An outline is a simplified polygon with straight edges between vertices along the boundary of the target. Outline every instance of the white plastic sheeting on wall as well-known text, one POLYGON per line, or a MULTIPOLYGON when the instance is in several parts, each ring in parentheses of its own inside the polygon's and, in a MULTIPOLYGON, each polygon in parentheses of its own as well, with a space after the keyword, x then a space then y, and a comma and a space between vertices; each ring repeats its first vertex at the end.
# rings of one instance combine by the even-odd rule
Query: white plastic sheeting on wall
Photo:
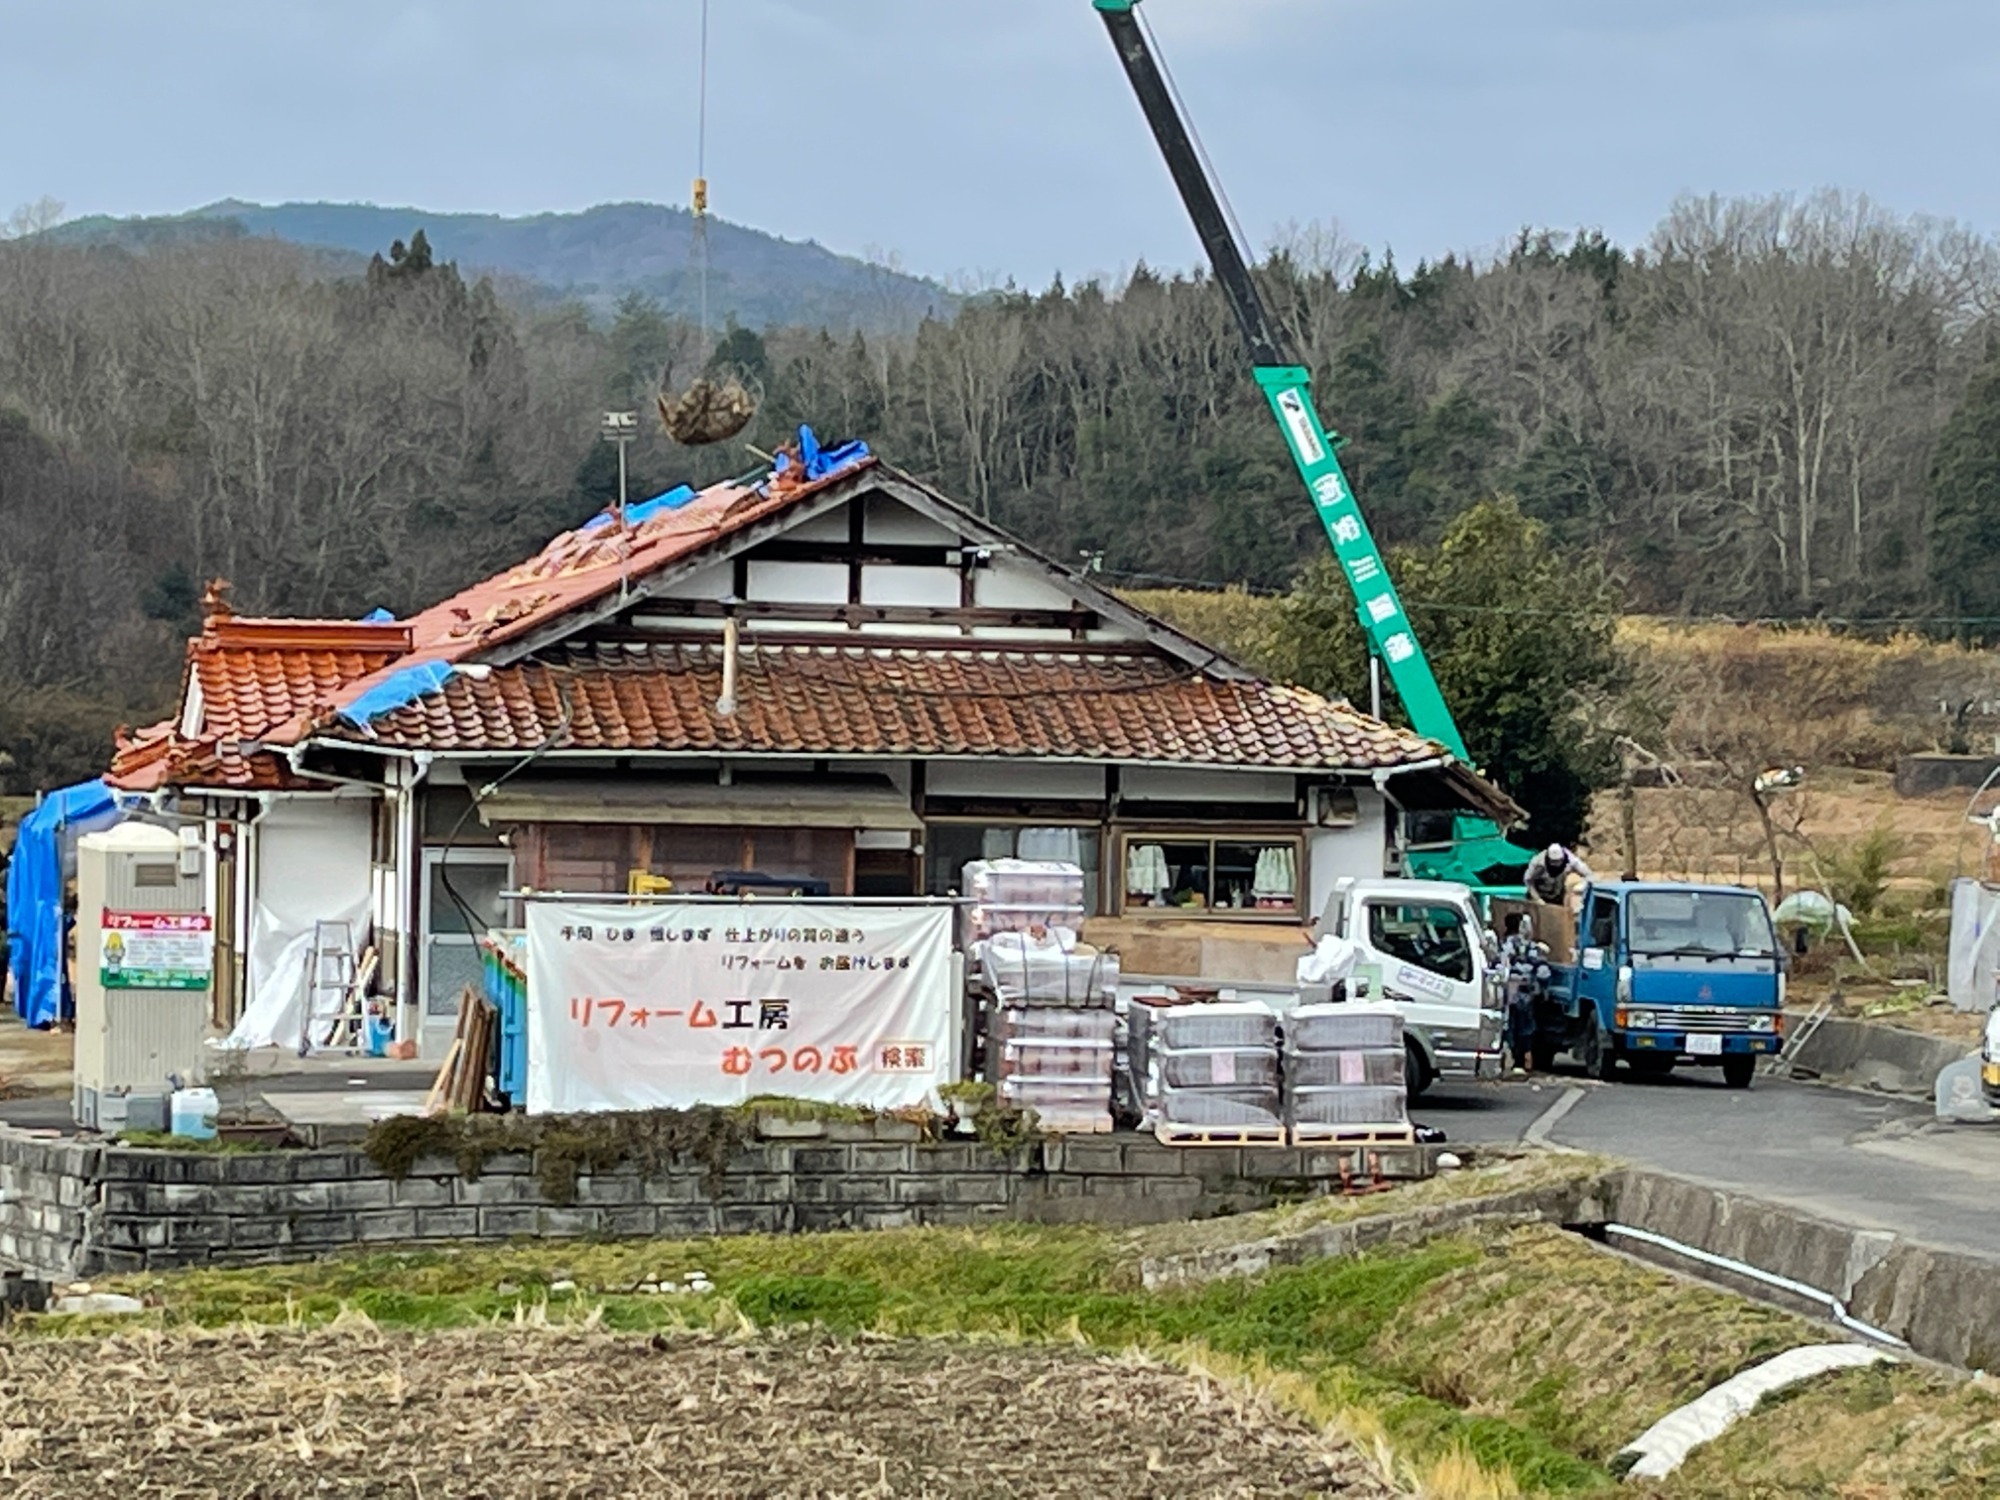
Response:
POLYGON ((2000 976, 2000 890, 1966 877, 1951 882, 1951 919, 1948 952, 1947 991, 1955 1010, 1981 1012, 1992 1009, 2000 976))
POLYGON ((227 1045, 242 1047, 299 1046, 302 1037, 308 966, 316 922, 345 920, 357 951, 366 942, 371 904, 371 799, 316 797, 276 801, 256 822, 256 887, 247 950, 247 1006, 227 1045))

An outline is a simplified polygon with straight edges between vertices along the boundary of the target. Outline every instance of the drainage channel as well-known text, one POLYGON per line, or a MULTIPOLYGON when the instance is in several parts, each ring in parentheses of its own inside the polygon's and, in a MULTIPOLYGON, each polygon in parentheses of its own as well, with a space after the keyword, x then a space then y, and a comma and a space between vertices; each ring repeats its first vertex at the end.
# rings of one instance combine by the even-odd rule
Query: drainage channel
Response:
POLYGON ((1896 1336, 1852 1316, 1842 1299, 1834 1294, 1742 1261, 1711 1252, 1655 1232, 1612 1222, 1565 1224, 1564 1229, 1637 1258, 1720 1286, 1724 1289, 1797 1312, 1794 1303, 1803 1304, 1815 1316, 1827 1318, 1837 1325, 1884 1348, 1908 1353, 1911 1345, 1896 1336))

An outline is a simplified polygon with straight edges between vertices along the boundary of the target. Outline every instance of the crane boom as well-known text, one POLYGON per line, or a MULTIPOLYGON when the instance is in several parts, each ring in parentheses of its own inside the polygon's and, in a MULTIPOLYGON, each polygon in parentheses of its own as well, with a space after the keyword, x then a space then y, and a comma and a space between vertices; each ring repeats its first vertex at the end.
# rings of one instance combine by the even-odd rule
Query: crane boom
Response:
POLYGON ((1250 274, 1247 258, 1231 227, 1134 9, 1139 0, 1094 0, 1248 347, 1256 379, 1272 409, 1355 599, 1360 623, 1374 655, 1382 662, 1414 728, 1469 763, 1466 746, 1337 457, 1339 439, 1322 424, 1311 394, 1311 377, 1272 320, 1250 274))

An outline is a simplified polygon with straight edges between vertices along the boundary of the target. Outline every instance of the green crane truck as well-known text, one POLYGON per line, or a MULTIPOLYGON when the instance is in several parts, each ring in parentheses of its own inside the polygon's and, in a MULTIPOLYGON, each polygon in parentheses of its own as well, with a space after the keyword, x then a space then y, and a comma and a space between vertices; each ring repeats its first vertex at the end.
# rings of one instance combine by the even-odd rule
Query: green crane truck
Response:
MULTIPOLYGON (((1311 377, 1263 302, 1249 270, 1248 260, 1202 163, 1137 9, 1139 0, 1094 0, 1249 350, 1255 379, 1265 394, 1356 601, 1359 620, 1374 657, 1386 672, 1415 731, 1433 740, 1460 762, 1473 762, 1337 457, 1341 439, 1323 425, 1311 393, 1311 377)), ((1403 873, 1412 878, 1450 881, 1470 886, 1484 895, 1517 894, 1529 853, 1508 840, 1496 822, 1461 814, 1443 837, 1404 839, 1403 873)))

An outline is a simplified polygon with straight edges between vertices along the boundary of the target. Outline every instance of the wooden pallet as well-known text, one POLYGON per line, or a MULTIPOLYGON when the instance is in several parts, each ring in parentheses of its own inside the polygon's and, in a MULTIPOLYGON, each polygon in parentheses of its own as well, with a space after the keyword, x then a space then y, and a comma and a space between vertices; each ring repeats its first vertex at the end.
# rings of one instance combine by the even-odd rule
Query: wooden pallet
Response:
POLYGON ((1400 1145, 1415 1145, 1415 1129, 1409 1125, 1306 1125, 1293 1125, 1290 1134, 1290 1143, 1295 1146, 1400 1145))
POLYGON ((1285 1128, 1281 1125, 1259 1126, 1200 1126, 1161 1122, 1155 1128, 1156 1138, 1163 1144, 1179 1147, 1224 1146, 1283 1146, 1287 1144, 1285 1128))

